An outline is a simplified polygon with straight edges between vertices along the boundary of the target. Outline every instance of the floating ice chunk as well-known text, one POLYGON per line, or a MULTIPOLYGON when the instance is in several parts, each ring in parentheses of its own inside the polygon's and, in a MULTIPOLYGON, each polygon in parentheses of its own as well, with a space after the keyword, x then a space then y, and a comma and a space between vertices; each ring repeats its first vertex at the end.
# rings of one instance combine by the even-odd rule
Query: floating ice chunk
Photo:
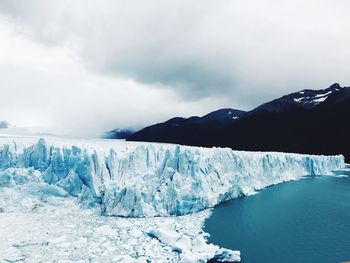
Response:
POLYGON ((224 249, 212 244, 207 244, 205 239, 204 239, 203 235, 191 236, 180 233, 176 230, 176 226, 171 222, 166 222, 164 223, 159 223, 157 228, 151 229, 148 232, 149 235, 157 239, 164 244, 171 247, 173 251, 179 253, 180 257, 180 262, 184 263, 195 262, 206 262, 212 259, 214 259, 220 262, 240 262, 240 252, 227 249, 224 249))

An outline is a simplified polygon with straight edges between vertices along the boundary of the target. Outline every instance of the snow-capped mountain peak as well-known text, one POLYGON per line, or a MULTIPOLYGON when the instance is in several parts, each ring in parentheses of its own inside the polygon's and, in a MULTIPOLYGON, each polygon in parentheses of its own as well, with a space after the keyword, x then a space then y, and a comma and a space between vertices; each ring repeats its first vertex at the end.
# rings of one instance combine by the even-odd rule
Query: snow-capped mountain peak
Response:
POLYGON ((334 84, 328 88, 323 90, 303 90, 299 92, 291 94, 292 96, 293 94, 293 100, 295 103, 304 104, 310 104, 317 105, 325 101, 330 95, 338 92, 343 89, 338 83, 334 84))
POLYGON ((297 108, 311 109, 321 104, 331 97, 344 97, 343 93, 350 94, 350 88, 342 87, 337 83, 335 83, 328 88, 319 90, 315 90, 307 89, 297 92, 292 93, 281 97, 272 101, 265 103, 251 111, 249 114, 258 112, 262 111, 273 112, 281 112, 285 110, 289 110, 297 108))

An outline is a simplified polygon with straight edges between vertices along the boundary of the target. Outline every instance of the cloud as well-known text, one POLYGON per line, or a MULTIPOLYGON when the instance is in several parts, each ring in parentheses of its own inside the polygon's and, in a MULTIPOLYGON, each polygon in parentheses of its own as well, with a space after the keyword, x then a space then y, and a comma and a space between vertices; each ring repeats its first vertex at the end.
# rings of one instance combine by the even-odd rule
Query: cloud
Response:
MULTIPOLYGON (((15 29, 15 33, 41 46, 46 46, 50 54, 56 53, 56 58, 51 59, 53 64, 62 57, 58 52, 64 52, 74 57, 74 63, 90 74, 99 78, 126 80, 134 83, 143 91, 150 94, 147 98, 157 104, 161 104, 158 94, 166 104, 171 100, 166 96, 177 97, 173 107, 177 112, 185 112, 179 105, 187 104, 196 105, 197 113, 210 109, 219 102, 226 106, 249 109, 267 100, 294 90, 306 88, 324 88, 335 82, 339 82, 343 85, 349 85, 348 69, 350 65, 350 35, 350 20, 348 13, 350 2, 346 0, 331 1, 327 0, 294 1, 258 0, 245 1, 231 0, 214 1, 204 0, 149 1, 93 0, 59 1, 21 0, 1 0, 0 5, 0 13, 15 29), (214 102, 207 105, 211 98, 214 102)), ((70 89, 77 93, 82 93, 84 88, 81 84, 70 89)), ((115 88, 118 92, 131 89, 123 84, 124 88, 115 88)), ((134 97, 140 97, 135 90, 134 97)), ((186 111, 190 115, 191 108, 186 111)))
POLYGON ((53 3, 48 1, 24 1, 20 4, 4 0, 0 5, 2 10, 21 25, 23 31, 40 41, 49 45, 66 45, 76 49, 84 61, 91 69, 108 74, 120 75, 133 78, 137 81, 149 84, 157 83, 172 86, 190 99, 192 95, 195 99, 212 94, 215 88, 230 88, 232 84, 232 76, 228 76, 223 69, 227 66, 215 64, 215 69, 210 63, 217 61, 218 52, 207 52, 210 46, 205 35, 205 30, 202 26, 201 19, 209 12, 208 8, 217 6, 207 1, 195 1, 197 8, 191 9, 185 1, 167 1, 163 2, 151 1, 144 3, 137 1, 131 1, 127 4, 123 1, 62 1, 53 3))
POLYGON ((95 136, 105 131, 118 127, 130 127, 139 128, 168 118, 174 115, 187 116, 194 114, 205 114, 208 108, 212 110, 219 107, 225 101, 221 99, 203 99, 195 101, 183 101, 173 89, 165 86, 161 87, 138 83, 131 79, 101 75, 87 70, 77 55, 68 48, 57 46, 48 46, 39 44, 21 35, 16 34, 16 31, 10 23, 0 23, 0 51, 0 70, 1 74, 0 83, 1 100, 0 107, 0 119, 6 119, 16 126, 44 126, 52 132, 62 134, 95 136))
POLYGON ((268 86, 288 84, 290 78, 300 78, 295 85, 300 85, 310 78, 315 86, 337 79, 344 80, 344 70, 334 70, 334 64, 339 61, 341 66, 348 66, 348 55, 347 47, 350 41, 348 34, 350 25, 346 11, 350 4, 347 0, 334 1, 282 1, 270 0, 262 2, 256 0, 243 2, 239 1, 164 1, 160 2, 153 0, 145 2, 133 1, 71 1, 43 1, 35 0, 18 2, 9 0, 1 2, 1 9, 34 30, 36 37, 48 43, 60 45, 69 43, 77 48, 84 60, 95 70, 127 76, 146 83, 161 83, 173 86, 189 97, 205 96, 226 90, 232 90, 258 83, 263 89, 268 86), (326 70, 329 76, 326 80, 320 77, 326 70))

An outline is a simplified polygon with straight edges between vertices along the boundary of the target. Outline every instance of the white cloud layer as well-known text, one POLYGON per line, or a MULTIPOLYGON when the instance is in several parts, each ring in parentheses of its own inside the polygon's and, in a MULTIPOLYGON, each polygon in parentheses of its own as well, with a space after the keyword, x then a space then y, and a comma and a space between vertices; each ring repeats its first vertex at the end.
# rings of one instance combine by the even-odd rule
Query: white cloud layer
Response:
POLYGON ((1 73, 0 84, 1 97, 0 112, 0 119, 6 119, 18 126, 43 126, 53 132, 74 135, 97 135, 104 131, 118 127, 133 127, 138 128, 167 118, 174 115, 182 115, 186 116, 192 113, 204 114, 208 108, 213 109, 220 107, 224 100, 219 98, 213 100, 206 98, 196 101, 185 101, 173 90, 166 86, 159 87, 138 83, 130 79, 111 76, 104 76, 86 70, 79 59, 69 49, 62 47, 49 47, 38 44, 16 33, 11 25, 7 23, 0 23, 0 51, 0 69, 1 73))
POLYGON ((227 1, 191 0, 164 1, 78 0, 74 1, 2 0, 0 4, 0 67, 2 74, 0 81, 0 89, 3 101, 0 107, 0 117, 12 118, 16 122, 54 126, 69 131, 98 131, 123 125, 143 125, 178 115, 202 114, 213 109, 227 106, 248 109, 267 100, 290 91, 306 88, 324 88, 335 82, 349 86, 350 50, 350 18, 348 14, 350 2, 346 0, 279 1, 275 0, 227 1))

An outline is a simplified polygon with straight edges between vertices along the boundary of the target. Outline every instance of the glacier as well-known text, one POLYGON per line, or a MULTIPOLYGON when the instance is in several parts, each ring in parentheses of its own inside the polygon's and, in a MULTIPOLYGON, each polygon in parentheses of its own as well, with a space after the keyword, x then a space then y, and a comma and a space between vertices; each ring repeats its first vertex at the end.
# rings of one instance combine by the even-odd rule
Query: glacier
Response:
POLYGON ((77 198, 81 204, 87 207, 100 207, 101 214, 111 216, 134 217, 178 216, 198 212, 242 195, 249 195, 262 188, 283 182, 297 179, 303 176, 331 175, 332 171, 341 169, 345 167, 343 155, 329 156, 320 156, 286 153, 233 151, 227 148, 207 148, 149 143, 129 143, 123 142, 113 143, 107 140, 95 141, 62 141, 51 138, 41 138, 37 141, 33 138, 8 138, 0 139, 0 168, 3 172, 0 178, 0 185, 6 185, 22 183, 32 180, 42 181, 51 186, 55 186, 55 191, 49 188, 47 190, 58 194, 57 189, 62 189, 66 193, 77 198), (30 168, 41 174, 31 178, 18 178, 10 171, 14 168, 30 168))
POLYGON ((11 262, 55 262, 59 259, 65 262, 204 262, 211 260, 218 262, 240 262, 240 252, 223 248, 207 243, 207 234, 202 230, 205 219, 210 216, 211 211, 207 209, 227 200, 243 195, 253 194, 260 189, 275 184, 308 176, 325 175, 337 175, 336 171, 345 168, 344 156, 315 156, 284 153, 250 152, 236 151, 226 148, 205 148, 153 143, 141 143, 107 140, 72 139, 53 137, 38 138, 34 136, 4 136, 0 137, 0 219, 0 261, 11 262))

